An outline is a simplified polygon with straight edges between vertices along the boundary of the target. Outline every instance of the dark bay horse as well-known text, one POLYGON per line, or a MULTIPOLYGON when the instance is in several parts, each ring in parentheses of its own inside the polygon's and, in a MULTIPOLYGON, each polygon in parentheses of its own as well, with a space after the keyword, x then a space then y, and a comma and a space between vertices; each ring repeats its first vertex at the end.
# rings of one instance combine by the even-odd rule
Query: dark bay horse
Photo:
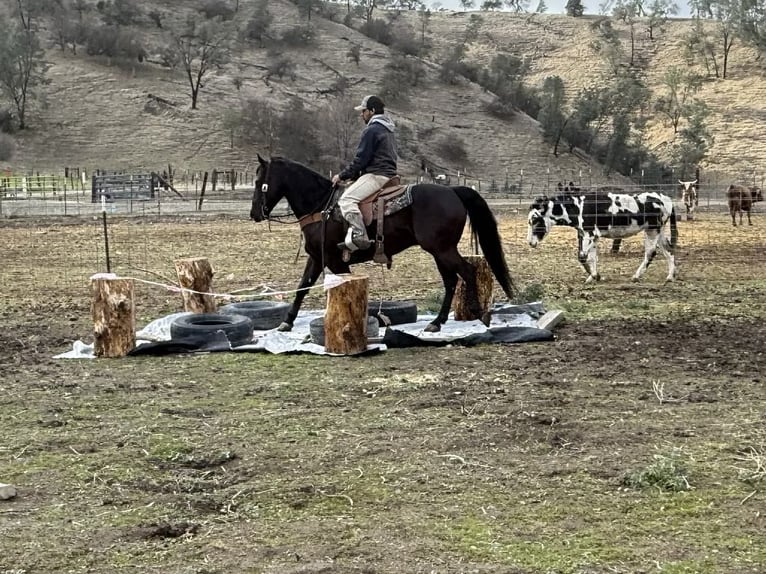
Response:
MULTIPOLYGON (((445 294, 439 313, 426 330, 437 332, 448 317, 459 276, 465 281, 470 312, 480 315, 475 269, 459 254, 457 247, 463 233, 468 215, 488 264, 504 292, 510 299, 515 289, 506 262, 496 221, 486 201, 473 189, 466 187, 449 187, 433 184, 417 184, 411 188, 412 204, 384 218, 385 253, 389 258, 416 244, 433 256, 444 283, 445 294)), ((306 166, 281 157, 273 157, 268 161, 259 157, 250 217, 257 222, 267 219, 277 203, 284 198, 301 224, 308 259, 293 302, 284 323, 278 328, 284 331, 291 330, 306 292, 319 278, 324 266, 335 274, 350 273, 350 265, 371 260, 375 251, 374 245, 367 249, 353 252, 348 262, 343 262, 342 251, 336 246, 345 236, 344 224, 337 217, 320 217, 331 201, 334 190, 331 181, 306 166)), ((375 237, 375 221, 367 230, 371 237, 375 237)))

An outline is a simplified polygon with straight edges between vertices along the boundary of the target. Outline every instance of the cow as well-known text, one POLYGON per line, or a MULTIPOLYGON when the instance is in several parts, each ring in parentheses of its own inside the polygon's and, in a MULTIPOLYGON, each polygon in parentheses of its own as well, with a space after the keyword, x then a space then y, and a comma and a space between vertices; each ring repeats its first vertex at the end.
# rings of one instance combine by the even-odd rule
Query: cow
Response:
POLYGON ((732 220, 733 226, 737 226, 736 219, 736 214, 739 214, 739 224, 742 225, 742 212, 747 212, 748 225, 752 225, 751 217, 750 213, 754 203, 759 201, 763 201, 763 195, 761 189, 755 186, 747 187, 735 184, 731 184, 726 192, 729 210, 732 220))
POLYGON ((645 250, 644 259, 631 279, 638 281, 659 250, 668 262, 668 273, 666 281, 672 281, 676 278, 675 251, 678 237, 675 208, 672 198, 661 193, 647 192, 636 194, 601 192, 593 192, 576 194, 561 194, 551 198, 544 196, 535 199, 528 212, 528 242, 531 247, 536 247, 550 231, 554 225, 563 225, 575 228, 578 234, 578 259, 588 275, 586 283, 602 279, 597 269, 598 255, 597 244, 600 237, 619 238, 631 236, 644 230, 645 236, 644 244, 645 250), (666 237, 664 229, 669 222, 670 238, 666 237))
POLYGON ((695 208, 698 207, 698 198, 697 181, 696 179, 692 181, 679 181, 682 200, 686 208, 686 221, 693 221, 695 208))

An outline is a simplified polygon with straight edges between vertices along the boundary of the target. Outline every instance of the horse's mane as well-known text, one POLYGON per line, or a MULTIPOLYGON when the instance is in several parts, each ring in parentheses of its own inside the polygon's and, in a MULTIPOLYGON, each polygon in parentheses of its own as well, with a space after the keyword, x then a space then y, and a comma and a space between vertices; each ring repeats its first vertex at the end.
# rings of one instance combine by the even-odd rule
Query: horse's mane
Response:
POLYGON ((282 156, 272 156, 271 160, 272 164, 276 163, 284 165, 291 173, 291 174, 305 179, 300 182, 300 185, 304 187, 310 186, 331 189, 331 180, 309 167, 301 163, 282 156))

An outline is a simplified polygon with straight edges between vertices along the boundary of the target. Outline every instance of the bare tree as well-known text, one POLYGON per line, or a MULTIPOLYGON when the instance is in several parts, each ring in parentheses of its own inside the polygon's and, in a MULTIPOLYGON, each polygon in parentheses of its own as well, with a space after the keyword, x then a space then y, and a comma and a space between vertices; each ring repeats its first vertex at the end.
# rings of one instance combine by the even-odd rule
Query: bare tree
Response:
POLYGON ((30 20, 26 19, 20 25, 15 22, 5 21, 0 15, 0 27, 4 32, 0 37, 0 90, 5 97, 12 102, 15 108, 20 129, 25 129, 27 125, 26 121, 29 102, 40 96, 36 89, 48 83, 45 75, 49 66, 44 59, 44 53, 38 37, 34 31, 28 27, 30 20))
POLYGON ((200 21, 192 15, 187 20, 184 28, 179 32, 171 32, 172 38, 171 50, 167 58, 169 64, 181 67, 186 74, 191 92, 192 108, 196 110, 199 92, 204 86, 203 80, 211 70, 221 67, 229 61, 230 55, 230 38, 235 37, 230 24, 219 19, 200 21))

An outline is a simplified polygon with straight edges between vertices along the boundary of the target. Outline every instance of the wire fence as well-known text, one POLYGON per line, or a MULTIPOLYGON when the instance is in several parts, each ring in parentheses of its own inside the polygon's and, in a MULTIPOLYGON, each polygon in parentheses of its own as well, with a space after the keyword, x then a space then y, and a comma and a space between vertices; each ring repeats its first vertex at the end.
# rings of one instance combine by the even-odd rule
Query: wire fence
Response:
MULTIPOLYGON (((94 216, 106 210, 107 214, 137 216, 188 215, 193 213, 222 214, 240 214, 245 217, 249 212, 254 184, 252 180, 241 181, 232 186, 218 186, 215 190, 203 188, 201 178, 195 176, 174 187, 178 193, 158 188, 153 198, 136 195, 132 197, 116 197, 104 202, 94 201, 90 187, 63 189, 55 193, 35 191, 17 195, 0 195, 0 217, 94 216)), ((582 180, 531 182, 524 183, 521 179, 507 190, 486 181, 457 176, 443 183, 474 187, 488 200, 498 206, 526 207, 535 196, 559 193, 559 184, 564 186, 572 184, 581 189, 598 189, 601 185, 590 185, 582 180)), ((701 178, 697 185, 699 206, 711 210, 726 210, 726 191, 732 180, 713 178, 701 178)), ((663 184, 643 185, 638 182, 619 186, 623 190, 630 193, 651 192, 661 192, 677 200, 681 198, 680 184, 663 184)), ((746 183, 763 188, 763 178, 752 177, 746 183)))
MULTIPOLYGON (((230 293, 240 289, 283 290, 295 288, 303 263, 298 225, 256 224, 248 221, 253 187, 243 185, 202 195, 199 188, 183 188, 184 199, 163 190, 152 200, 116 200, 110 203, 92 203, 90 189, 60 197, 0 199, 4 266, 0 271, 0 288, 3 293, 38 306, 62 296, 66 312, 87 314, 89 276, 108 269, 119 274, 171 285, 176 283, 174 262, 183 257, 208 256, 216 269, 216 291, 230 293)), ((728 282, 750 277, 766 266, 766 205, 755 204, 754 227, 733 231, 724 195, 729 182, 700 181, 699 208, 694 222, 682 222, 680 254, 688 278, 692 268, 703 278, 705 266, 714 265, 721 267, 715 276, 728 282), (732 236, 737 243, 735 249, 722 247, 722 239, 732 236)), ((533 196, 557 190, 530 186, 522 193, 483 193, 502 225, 504 245, 511 267, 538 272, 533 264, 540 252, 532 252, 526 244, 526 214, 533 196)), ((178 295, 155 285, 137 285, 137 297, 152 313, 177 311, 180 301, 178 295)), ((561 228, 558 239, 551 237, 546 248, 572 267, 572 283, 578 283, 574 232, 561 228)), ((429 268, 428 279, 420 283, 438 291, 441 282, 428 257, 415 250, 407 258, 397 257, 397 265, 411 274, 429 268)), ((643 251, 642 238, 637 236, 623 245, 625 271, 619 274, 627 282, 643 251)), ((661 191, 676 198, 681 196, 677 186, 635 186, 628 191, 661 191)), ((286 205, 278 205, 276 214, 287 214, 286 205)), ((465 233, 463 251, 470 249, 465 233)), ((684 206, 676 203, 681 214, 684 206)))

